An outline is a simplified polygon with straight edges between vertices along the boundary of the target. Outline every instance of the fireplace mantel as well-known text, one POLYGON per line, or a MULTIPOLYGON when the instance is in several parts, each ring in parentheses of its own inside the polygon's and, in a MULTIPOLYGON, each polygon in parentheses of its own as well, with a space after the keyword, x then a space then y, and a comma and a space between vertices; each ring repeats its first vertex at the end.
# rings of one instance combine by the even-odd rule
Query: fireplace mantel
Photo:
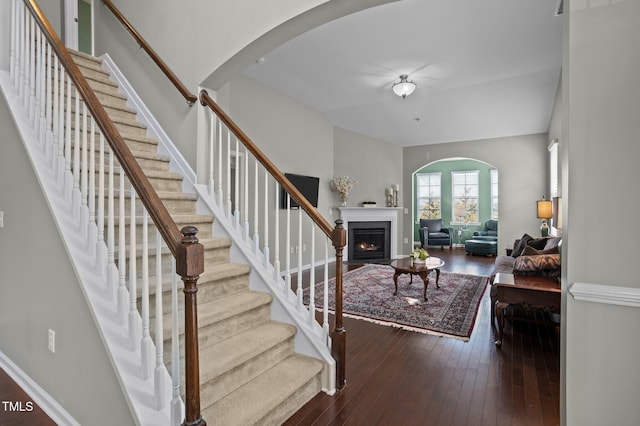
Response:
MULTIPOLYGON (((397 251, 398 249, 398 235, 397 231, 398 223, 398 212, 403 209, 400 207, 339 207, 341 217, 348 234, 349 222, 365 222, 390 221, 390 240, 391 258, 394 259, 398 257, 397 251)), ((344 260, 349 262, 348 255, 348 241, 344 251, 344 260)))

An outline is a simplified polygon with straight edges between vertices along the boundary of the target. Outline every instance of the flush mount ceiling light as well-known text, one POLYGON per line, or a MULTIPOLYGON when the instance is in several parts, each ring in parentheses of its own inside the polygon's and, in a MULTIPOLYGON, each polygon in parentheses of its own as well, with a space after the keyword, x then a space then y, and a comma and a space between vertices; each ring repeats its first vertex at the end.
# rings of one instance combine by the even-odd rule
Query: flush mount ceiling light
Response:
POLYGON ((411 94, 416 88, 416 84, 411 81, 408 81, 408 75, 404 74, 399 76, 400 81, 393 84, 392 89, 395 94, 402 97, 403 99, 407 96, 411 94))

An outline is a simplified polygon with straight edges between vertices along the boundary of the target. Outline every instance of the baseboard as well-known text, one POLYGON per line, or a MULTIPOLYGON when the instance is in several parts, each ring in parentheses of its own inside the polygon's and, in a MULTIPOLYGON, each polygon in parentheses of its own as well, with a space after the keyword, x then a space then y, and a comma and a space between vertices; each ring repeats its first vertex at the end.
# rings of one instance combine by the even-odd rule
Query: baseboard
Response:
POLYGON ((53 397, 52 397, 1 351, 0 352, 0 366, 24 391, 54 422, 60 425, 81 426, 53 397))

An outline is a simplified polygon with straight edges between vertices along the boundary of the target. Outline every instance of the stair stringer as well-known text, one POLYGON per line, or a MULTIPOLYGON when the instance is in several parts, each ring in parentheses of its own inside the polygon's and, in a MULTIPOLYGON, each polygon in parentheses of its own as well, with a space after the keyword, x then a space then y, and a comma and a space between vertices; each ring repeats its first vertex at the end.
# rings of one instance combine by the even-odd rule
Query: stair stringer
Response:
MULTIPOLYGON (((153 406, 154 396, 154 384, 153 377, 146 380, 142 378, 138 362, 132 361, 141 359, 141 350, 130 351, 127 327, 118 322, 118 310, 116 300, 111 298, 106 270, 107 260, 106 255, 107 251, 106 244, 103 251, 105 270, 98 270, 96 257, 89 255, 90 251, 87 244, 91 239, 82 239, 78 224, 71 210, 69 200, 65 198, 64 186, 59 184, 57 176, 51 165, 51 160, 38 140, 38 136, 32 127, 27 112, 21 108, 22 103, 5 71, 0 71, 0 88, 4 93, 8 107, 32 165, 34 173, 39 183, 53 219, 81 288, 89 310, 95 324, 124 396, 136 424, 171 424, 170 404, 159 410, 153 406)), ((162 377, 164 382, 165 389, 171 389, 171 379, 166 368, 162 377)), ((138 313, 138 324, 142 330, 142 320, 138 313)))
POLYGON ((264 255, 261 250, 255 251, 252 237, 244 238, 243 229, 239 229, 209 193, 207 185, 195 184, 194 188, 198 196, 197 207, 197 214, 210 214, 214 216, 213 233, 217 236, 221 236, 231 239, 230 256, 231 262, 249 264, 251 268, 249 279, 249 285, 252 290, 269 293, 274 297, 271 306, 271 319, 295 325, 298 331, 295 337, 295 351, 321 360, 325 365, 322 374, 322 391, 332 396, 336 391, 335 384, 336 364, 328 346, 324 342, 324 332, 321 326, 315 320, 310 324, 309 317, 309 312, 307 308, 297 309, 297 295, 290 289, 285 289, 284 281, 276 278, 276 272, 271 264, 265 264, 264 255))

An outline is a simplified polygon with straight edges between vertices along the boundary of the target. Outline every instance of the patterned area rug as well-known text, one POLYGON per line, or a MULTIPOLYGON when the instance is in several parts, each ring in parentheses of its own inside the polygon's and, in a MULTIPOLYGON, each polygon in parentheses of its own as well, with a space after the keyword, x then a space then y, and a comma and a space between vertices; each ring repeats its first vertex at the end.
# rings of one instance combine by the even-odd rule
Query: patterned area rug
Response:
MULTIPOLYGON (((435 286, 435 271, 430 274, 426 302, 423 298, 423 283, 420 277, 414 276, 411 285, 409 275, 401 275, 398 279, 398 294, 394 296, 393 268, 389 266, 370 264, 343 274, 343 311, 345 315, 372 321, 380 324, 399 327, 413 331, 458 338, 466 341, 470 337, 477 314, 480 301, 488 280, 486 276, 481 276, 442 272, 439 281, 440 289, 435 286)), ((329 308, 334 309, 335 278, 329 282, 329 308)), ((316 303, 322 299, 320 292, 322 286, 318 285, 316 291, 316 303)))

